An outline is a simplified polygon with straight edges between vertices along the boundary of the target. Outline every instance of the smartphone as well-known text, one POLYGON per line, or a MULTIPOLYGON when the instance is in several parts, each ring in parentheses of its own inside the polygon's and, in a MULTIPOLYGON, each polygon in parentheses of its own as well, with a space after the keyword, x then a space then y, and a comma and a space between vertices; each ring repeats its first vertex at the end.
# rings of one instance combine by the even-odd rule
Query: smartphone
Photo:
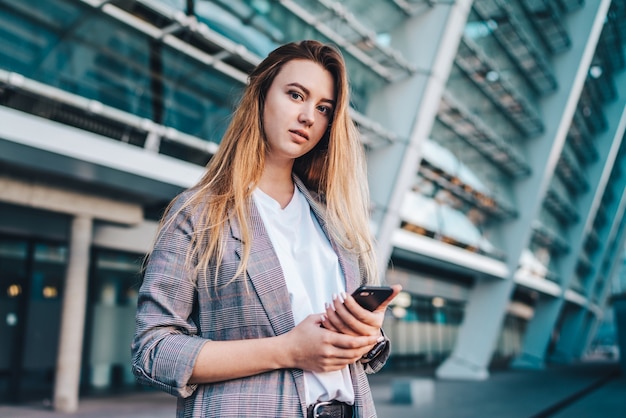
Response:
POLYGON ((393 289, 388 286, 368 286, 361 286, 352 293, 352 297, 363 307, 368 310, 373 311, 393 293, 393 289))

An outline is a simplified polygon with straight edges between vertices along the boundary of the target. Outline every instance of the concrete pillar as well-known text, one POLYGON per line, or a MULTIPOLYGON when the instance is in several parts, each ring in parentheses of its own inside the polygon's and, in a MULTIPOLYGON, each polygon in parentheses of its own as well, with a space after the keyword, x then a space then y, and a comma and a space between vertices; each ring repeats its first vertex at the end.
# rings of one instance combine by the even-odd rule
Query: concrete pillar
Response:
POLYGON ((388 84, 375 93, 367 108, 366 115, 402 138, 389 146, 382 147, 368 154, 368 179, 374 211, 372 218, 376 226, 377 252, 380 269, 384 272, 392 252, 392 236, 400 223, 399 209, 406 193, 413 184, 422 156, 421 147, 431 131, 437 111, 472 4, 472 0, 459 0, 452 2, 435 2, 394 29, 392 39, 394 49, 400 51, 406 59, 418 69, 416 73, 404 79, 388 84))
POLYGON ((532 175, 513 184, 512 193, 519 212, 519 217, 501 226, 501 235, 507 258, 508 277, 504 280, 495 280, 489 277, 480 277, 473 286, 465 311, 464 321, 459 330, 455 347, 451 355, 436 371, 437 377, 447 379, 483 380, 489 376, 488 368, 503 322, 515 283, 513 278, 522 252, 530 240, 533 222, 538 216, 555 167, 564 145, 569 127, 571 123, 609 6, 610 0, 585 1, 585 6, 565 18, 572 40, 572 48, 554 59, 554 71, 560 86, 559 90, 541 101, 540 105, 545 126, 544 132, 538 137, 528 141, 526 151, 532 175))
MULTIPOLYGON (((568 231, 566 238, 571 245, 568 253, 560 259, 557 273, 561 279, 560 283, 564 293, 570 286, 571 279, 576 275, 576 268, 580 254, 584 252, 584 247, 588 233, 594 228, 594 222, 605 193, 613 192, 619 196, 625 185, 624 179, 611 177, 615 165, 623 164, 617 159, 626 127, 626 109, 623 102, 626 97, 626 73, 621 73, 616 79, 619 99, 606 106, 605 113, 612 126, 594 139, 599 156, 598 161, 585 168, 590 182, 590 190, 580 198, 577 205, 579 213, 586 214, 586 217, 568 231)), ((540 300, 536 307, 536 314, 528 325, 521 354, 513 363, 513 367, 535 369, 544 367, 544 359, 550 339, 565 301, 563 295, 554 302, 550 302, 552 309, 544 309, 540 300)), ((567 312, 562 323, 555 353, 554 360, 561 362, 574 361, 575 349, 580 342, 580 335, 584 321, 584 312, 574 314, 567 312)), ((601 242, 599 251, 591 255, 593 266, 601 266, 605 247, 612 229, 612 225, 608 224, 601 228, 595 230, 601 242)), ((616 215, 620 202, 618 197, 614 202, 605 203, 604 209, 610 217, 616 215)), ((585 297, 591 300, 595 279, 588 279, 585 285, 585 297)))
MULTIPOLYGON (((602 261, 599 265, 603 267, 596 274, 594 282, 603 279, 602 289, 598 297, 597 304, 598 313, 593 318, 581 337, 581 343, 575 349, 579 357, 585 353, 593 338, 601 320, 605 309, 610 303, 610 296, 614 279, 619 274, 622 261, 622 256, 626 242, 626 218, 624 218, 626 211, 626 189, 622 186, 622 192, 618 209, 615 214, 611 232, 606 240, 608 243, 603 253, 602 261)), ((621 355, 626 359, 626 355, 621 355)))
POLYGON ((550 342, 556 321, 563 307, 562 298, 555 298, 550 295, 540 295, 536 302, 532 319, 528 323, 526 332, 523 338, 521 354, 510 364, 513 368, 542 370, 545 366, 545 352, 550 342))
POLYGON ((623 374, 626 374, 626 350, 626 293, 622 293, 613 296, 612 301, 615 320, 617 342, 620 353, 620 365, 623 374))
POLYGON ((54 391, 53 405, 55 410, 64 413, 73 413, 78 409, 78 403, 81 362, 87 294, 89 258, 92 236, 93 220, 90 216, 79 215, 72 219, 69 250, 69 262, 66 274, 61 318, 61 322, 54 391))
MULTIPOLYGON (((622 157, 617 159, 614 170, 622 173, 617 179, 613 180, 612 189, 617 197, 610 205, 606 212, 614 214, 609 234, 600 234, 600 247, 593 256, 592 263, 599 266, 588 280, 587 287, 587 293, 594 296, 590 299, 590 306, 596 308, 589 311, 594 315, 590 317, 588 326, 583 330, 578 344, 572 348, 577 358, 581 357, 585 354, 595 335, 609 303, 611 292, 619 292, 619 288, 614 288, 614 279, 619 276, 624 250, 624 242, 626 238, 626 221, 624 217, 626 210, 626 163, 622 157)), ((626 147, 626 141, 622 140, 622 147, 626 147)), ((622 97, 626 98, 626 94, 622 97)))
POLYGON ((585 325, 585 321, 588 313, 586 307, 573 305, 563 310, 563 316, 561 320, 561 325, 559 331, 559 337, 554 352, 550 357, 550 361, 558 363, 568 364, 575 360, 574 356, 575 354, 574 347, 580 340, 585 325))

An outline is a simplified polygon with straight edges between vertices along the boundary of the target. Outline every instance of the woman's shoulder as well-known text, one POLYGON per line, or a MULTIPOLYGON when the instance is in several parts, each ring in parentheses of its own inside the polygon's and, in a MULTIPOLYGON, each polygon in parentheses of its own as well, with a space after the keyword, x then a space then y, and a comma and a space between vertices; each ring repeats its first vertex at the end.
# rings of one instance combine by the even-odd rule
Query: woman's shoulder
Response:
POLYGON ((198 191, 194 188, 190 188, 183 191, 174 197, 171 202, 171 207, 181 207, 189 205, 198 195, 198 191))
POLYGON ((214 194, 210 189, 202 188, 197 186, 193 186, 183 191, 176 196, 172 200, 172 206, 185 207, 183 206, 200 207, 205 205, 210 202, 211 198, 214 194))
POLYGON ((188 188, 177 195, 171 200, 166 214, 170 216, 177 216, 181 214, 192 217, 202 212, 210 198, 210 194, 195 188, 188 188))

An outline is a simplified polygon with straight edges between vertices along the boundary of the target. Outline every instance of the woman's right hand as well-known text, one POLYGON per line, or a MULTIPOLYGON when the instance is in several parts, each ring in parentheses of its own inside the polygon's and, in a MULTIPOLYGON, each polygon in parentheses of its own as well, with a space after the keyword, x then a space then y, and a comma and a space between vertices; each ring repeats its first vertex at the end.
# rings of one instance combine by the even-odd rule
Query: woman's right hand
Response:
POLYGON ((321 327, 322 319, 322 314, 312 314, 307 317, 292 330, 282 336, 281 344, 285 351, 285 368, 299 368, 307 371, 324 372, 339 370, 350 364, 354 363, 367 353, 378 340, 378 336, 357 336, 342 334, 325 329, 321 327))

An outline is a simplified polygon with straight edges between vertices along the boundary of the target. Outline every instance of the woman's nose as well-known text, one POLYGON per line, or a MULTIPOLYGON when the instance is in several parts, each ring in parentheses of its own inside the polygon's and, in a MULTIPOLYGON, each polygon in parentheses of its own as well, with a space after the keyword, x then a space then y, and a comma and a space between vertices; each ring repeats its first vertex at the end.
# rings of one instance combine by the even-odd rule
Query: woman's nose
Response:
POLYGON ((314 120, 314 111, 313 107, 309 106, 304 106, 300 113, 299 117, 299 121, 307 126, 311 126, 313 124, 314 120))

